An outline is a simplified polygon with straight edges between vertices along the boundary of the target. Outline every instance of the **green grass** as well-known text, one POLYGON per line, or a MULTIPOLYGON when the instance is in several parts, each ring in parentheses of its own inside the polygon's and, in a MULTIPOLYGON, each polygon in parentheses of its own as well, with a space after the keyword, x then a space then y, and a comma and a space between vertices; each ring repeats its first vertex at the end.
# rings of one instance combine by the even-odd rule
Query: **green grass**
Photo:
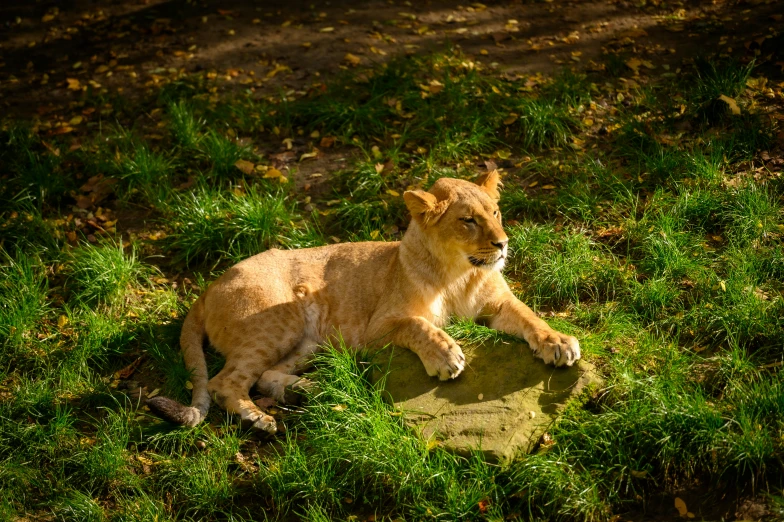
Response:
MULTIPOLYGON (((115 124, 78 135, 80 146, 35 130, 32 122, 0 122, 0 518, 76 520, 333 520, 337 519, 472 520, 603 520, 640 515, 651 505, 690 491, 705 501, 688 507, 700 517, 716 520, 721 500, 763 496, 773 512, 781 513, 784 407, 781 346, 784 342, 784 219, 781 180, 758 165, 780 129, 755 108, 773 101, 744 86, 754 66, 726 61, 697 61, 677 83, 652 82, 619 98, 616 81, 565 70, 532 86, 524 79, 502 79, 453 49, 429 55, 400 57, 370 70, 347 73, 303 94, 260 98, 222 90, 203 73, 182 78, 140 100, 100 98, 97 108, 113 105, 115 124), (197 429, 177 429, 154 419, 126 388, 140 385, 186 402, 188 375, 178 351, 179 329, 191 303, 229 264, 270 248, 301 248, 342 240, 397 240, 408 219, 401 194, 410 187, 429 187, 441 175, 474 179, 488 163, 502 168, 502 204, 511 250, 506 276, 512 290, 556 327, 579 337, 584 353, 606 378, 603 389, 573 401, 548 431, 555 443, 501 465, 458 456, 414 435, 369 377, 373 365, 337 349, 320 356, 313 376, 321 387, 300 409, 281 414, 283 430, 274 445, 258 438, 216 407, 197 429), (284 138, 292 138, 296 153, 309 152, 322 137, 336 138, 328 153, 345 160, 318 191, 305 189, 298 162, 289 163, 288 182, 259 179, 284 138), (73 195, 98 173, 117 180, 99 204, 80 210, 73 195), (740 117, 710 110, 720 93, 736 98, 742 110, 740 117), (587 114, 610 129, 601 135, 581 124, 587 114), (234 166, 239 158, 263 166, 249 174, 234 166), (139 361, 129 383, 115 373, 139 361), (135 117, 149 113, 154 129, 135 117)), ((455 321, 447 330, 466 347, 508 338, 467 321, 455 321)), ((610 55, 611 76, 626 76, 628 56, 610 55)), ((209 372, 218 372, 224 361, 208 349, 209 372)))
POLYGON ((315 246, 322 243, 317 230, 298 214, 283 189, 266 185, 248 187, 247 191, 224 189, 199 188, 190 193, 175 196, 167 205, 164 212, 171 231, 166 242, 176 257, 188 263, 192 261, 217 260, 226 258, 236 261, 277 245, 292 248, 315 246))

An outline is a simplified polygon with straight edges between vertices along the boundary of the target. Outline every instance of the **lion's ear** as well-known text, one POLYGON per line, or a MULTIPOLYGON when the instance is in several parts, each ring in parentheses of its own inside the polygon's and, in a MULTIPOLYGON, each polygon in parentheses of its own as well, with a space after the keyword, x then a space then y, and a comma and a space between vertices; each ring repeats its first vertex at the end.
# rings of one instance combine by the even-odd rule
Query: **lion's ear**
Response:
POLYGON ((448 201, 443 201, 439 202, 433 194, 421 190, 405 191, 403 197, 407 207, 415 220, 421 224, 425 225, 433 223, 439 219, 448 206, 448 201))
POLYGON ((498 170, 494 169, 482 175, 477 179, 476 184, 493 199, 497 201, 500 199, 500 194, 498 190, 499 185, 502 186, 498 170))

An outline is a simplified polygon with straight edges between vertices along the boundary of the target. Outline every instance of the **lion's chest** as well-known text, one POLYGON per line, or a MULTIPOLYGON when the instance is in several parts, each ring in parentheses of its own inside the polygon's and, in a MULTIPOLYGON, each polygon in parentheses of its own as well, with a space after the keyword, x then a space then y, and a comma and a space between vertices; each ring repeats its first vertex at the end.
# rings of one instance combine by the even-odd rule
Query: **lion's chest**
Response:
POLYGON ((448 322, 450 318, 455 316, 463 318, 475 318, 478 312, 478 304, 476 296, 471 285, 456 285, 455 287, 449 288, 438 294, 429 301, 428 308, 430 315, 430 320, 436 325, 440 327, 445 326, 448 322))

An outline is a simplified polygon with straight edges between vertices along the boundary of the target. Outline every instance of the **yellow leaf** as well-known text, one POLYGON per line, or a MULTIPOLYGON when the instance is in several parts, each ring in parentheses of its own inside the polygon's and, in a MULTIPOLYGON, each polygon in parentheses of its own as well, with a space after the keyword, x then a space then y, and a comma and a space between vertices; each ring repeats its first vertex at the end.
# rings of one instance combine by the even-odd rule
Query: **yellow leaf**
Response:
POLYGON ((380 233, 378 230, 373 230, 372 232, 371 230, 370 236, 372 239, 376 239, 379 237, 380 233))
POLYGON ((65 326, 69 323, 69 318, 65 315, 59 315, 57 323, 59 328, 63 328, 65 326))
POLYGON ((643 66, 643 61, 637 58, 631 58, 624 63, 636 74, 639 72, 639 68, 642 64, 643 66))
POLYGON ((509 125, 513 124, 518 118, 517 114, 511 113, 507 118, 503 120, 503 124, 508 126, 509 125))
POLYGON ((741 110, 737 103, 734 99, 722 94, 717 99, 725 102, 728 106, 730 110, 733 115, 741 115, 741 110))
POLYGON ((432 80, 429 85, 429 91, 433 94, 437 94, 443 90, 444 85, 438 81, 436 80, 432 80))
POLYGON ((47 23, 53 20, 54 20, 55 16, 52 14, 46 14, 42 17, 41 21, 44 23, 47 23))
POLYGON ((288 178, 284 176, 280 176, 278 179, 281 184, 285 184, 289 182, 288 178))
POLYGON ((286 145, 287 150, 291 150, 293 147, 293 140, 290 138, 285 138, 285 139, 281 141, 286 145))
POLYGON ((429 27, 425 25, 422 25, 424 26, 420 26, 417 30, 417 33, 421 35, 425 34, 429 29, 429 27))
POLYGON ((81 85, 79 80, 77 79, 71 78, 67 78, 66 80, 68 85, 67 86, 68 89, 73 90, 81 90, 81 85))
POLYGON ((361 62, 361 58, 351 53, 347 53, 344 57, 344 60, 353 66, 358 66, 361 62))
POLYGON ((343 411, 347 409, 347 406, 343 404, 339 404, 334 406, 331 408, 333 411, 339 411, 337 412, 343 411))
POLYGON ((334 31, 334 27, 325 27, 321 29, 318 31, 322 33, 332 32, 334 31))
POLYGON ((263 177, 266 178, 279 178, 283 176, 282 172, 275 168, 269 168, 265 173, 263 177))
POLYGON ((720 281, 719 286, 720 286, 722 291, 726 292, 726 285, 724 280, 720 281))
POLYGON ((538 181, 533 181, 527 186, 530 188, 532 188, 538 185, 538 181))
POLYGON ((306 159, 313 159, 318 157, 319 153, 320 152, 316 149, 315 149, 311 152, 302 154, 300 158, 300 162, 306 159))
POLYGON ((191 390, 193 389, 193 385, 190 381, 186 381, 185 386, 186 389, 191 390))
POLYGON ((387 192, 390 195, 395 197, 399 197, 400 196, 399 192, 396 191, 392 189, 387 189, 386 193, 387 192))
POLYGON ((147 399, 152 398, 156 396, 160 393, 160 388, 156 388, 151 392, 147 394, 147 399))
POLYGON ((587 126, 591 126, 594 124, 594 120, 591 118, 586 118, 583 120, 583 124, 587 126))
POLYGON ((375 159, 381 159, 383 155, 380 151, 379 147, 374 145, 371 149, 372 154, 375 159))
POLYGON ((552 190, 556 188, 555 185, 549 184, 548 185, 544 185, 540 188, 547 190, 552 190))
POLYGON ((494 93, 498 94, 501 94, 501 92, 494 84, 492 87, 491 85, 491 89, 494 93))
POLYGON ((376 172, 380 174, 384 169, 384 164, 380 163, 376 163, 378 164, 375 164, 375 168, 376 172))
POLYGON ((496 156, 501 159, 506 160, 504 159, 509 159, 511 156, 511 152, 507 150, 500 150, 496 152, 496 156))
POLYGON ((679 511, 680 516, 686 516, 688 512, 688 510, 686 504, 680 497, 676 497, 674 500, 674 504, 675 508, 679 511))
POLYGON ((250 175, 254 172, 255 166, 252 162, 246 160, 240 159, 233 165, 246 175, 250 175))

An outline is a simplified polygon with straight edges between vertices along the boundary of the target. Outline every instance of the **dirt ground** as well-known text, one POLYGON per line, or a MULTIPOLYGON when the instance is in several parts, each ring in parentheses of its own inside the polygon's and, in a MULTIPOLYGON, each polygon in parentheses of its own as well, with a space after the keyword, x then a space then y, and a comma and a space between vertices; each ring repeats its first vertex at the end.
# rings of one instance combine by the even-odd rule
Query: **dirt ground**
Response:
POLYGON ((1 3, 0 15, 0 106, 7 115, 24 118, 53 119, 84 91, 131 96, 156 87, 167 76, 205 70, 225 79, 226 88, 249 89, 259 96, 287 94, 294 95, 347 68, 369 66, 403 53, 416 53, 455 44, 481 64, 509 75, 546 74, 565 66, 601 72, 604 66, 603 54, 621 52, 646 61, 645 74, 672 74, 683 60, 710 53, 744 54, 766 63, 775 77, 784 68, 783 7, 777 0, 709 1, 613 0, 526 2, 371 1, 341 0, 312 2, 252 1, 81 0, 49 1, 1 3))

